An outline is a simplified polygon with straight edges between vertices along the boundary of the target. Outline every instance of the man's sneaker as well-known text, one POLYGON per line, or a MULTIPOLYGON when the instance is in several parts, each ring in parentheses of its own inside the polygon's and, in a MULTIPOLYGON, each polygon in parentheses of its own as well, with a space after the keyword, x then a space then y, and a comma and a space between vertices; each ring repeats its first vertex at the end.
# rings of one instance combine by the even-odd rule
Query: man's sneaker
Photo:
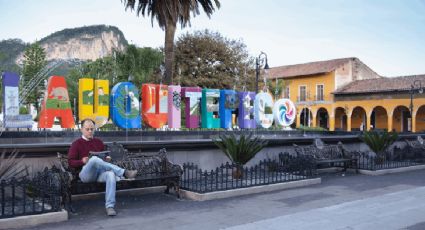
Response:
POLYGON ((137 170, 125 170, 124 177, 128 179, 133 179, 135 178, 137 174, 137 170))
POLYGON ((106 212, 108 216, 116 216, 117 214, 114 208, 110 207, 108 208, 106 208, 106 212))

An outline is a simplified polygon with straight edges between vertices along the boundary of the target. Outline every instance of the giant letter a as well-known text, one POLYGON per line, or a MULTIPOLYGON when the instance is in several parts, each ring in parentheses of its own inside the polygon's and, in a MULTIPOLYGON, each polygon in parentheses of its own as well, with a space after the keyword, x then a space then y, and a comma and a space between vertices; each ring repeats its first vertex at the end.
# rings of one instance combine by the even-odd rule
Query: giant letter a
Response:
POLYGON ((55 116, 60 119, 62 129, 63 128, 74 128, 75 126, 67 88, 66 82, 64 76, 51 76, 48 80, 47 89, 45 93, 43 102, 42 103, 42 108, 39 119, 38 126, 40 128, 52 128, 54 121, 55 116))

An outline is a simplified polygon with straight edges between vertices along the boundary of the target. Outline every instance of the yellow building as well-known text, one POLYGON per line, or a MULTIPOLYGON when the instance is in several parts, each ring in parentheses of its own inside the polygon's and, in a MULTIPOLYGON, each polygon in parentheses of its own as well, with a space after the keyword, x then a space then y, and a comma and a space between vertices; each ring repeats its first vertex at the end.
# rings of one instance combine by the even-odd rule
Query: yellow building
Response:
POLYGON ((271 80, 283 80, 284 84, 283 95, 293 101, 297 108, 297 114, 296 127, 305 126, 326 128, 331 131, 338 130, 343 130, 347 131, 356 130, 385 129, 400 132, 412 131, 417 132, 425 130, 425 96, 421 87, 425 85, 425 75, 394 77, 384 77, 379 75, 357 58, 343 58, 339 59, 276 67, 271 68, 267 77, 271 80))

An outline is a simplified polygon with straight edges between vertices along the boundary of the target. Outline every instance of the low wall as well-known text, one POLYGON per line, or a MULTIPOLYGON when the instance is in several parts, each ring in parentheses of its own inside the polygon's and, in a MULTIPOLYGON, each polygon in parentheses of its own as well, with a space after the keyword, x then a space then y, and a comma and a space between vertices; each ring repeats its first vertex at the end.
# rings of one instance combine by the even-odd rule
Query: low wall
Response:
MULTIPOLYGON (((218 148, 210 148, 212 149, 188 150, 181 151, 177 150, 168 150, 167 152, 170 160, 175 163, 180 164, 191 162, 197 165, 204 170, 212 170, 220 166, 220 165, 230 161, 226 155, 218 148)), ((295 150, 293 146, 289 146, 276 146, 266 147, 256 154, 256 156, 248 162, 245 166, 250 167, 258 164, 261 160, 268 159, 272 159, 277 158, 279 153, 283 152, 287 152, 291 154, 295 154, 295 150)), ((363 151, 365 152, 370 151, 369 147, 365 144, 361 142, 353 143, 344 144, 345 147, 350 150, 363 151)))
MULTIPOLYGON (((211 132, 154 132, 149 139, 138 136, 133 132, 131 140, 123 141, 117 141, 132 152, 142 152, 147 154, 159 151, 162 148, 166 148, 170 160, 175 163, 180 164, 191 162, 197 165, 204 170, 211 170, 229 161, 226 155, 216 147, 211 138, 216 137, 221 133, 228 132, 211 132), (166 134, 168 137, 161 137, 161 134, 166 134)), ((347 133, 344 135, 324 133, 324 135, 320 135, 316 133, 309 135, 302 135, 302 133, 290 132, 280 132, 258 132, 256 134, 269 141, 269 145, 258 153, 246 166, 252 166, 257 164, 261 160, 269 158, 275 158, 281 152, 294 153, 294 149, 293 144, 302 145, 311 145, 318 137, 326 144, 337 144, 340 140, 347 149, 366 152, 370 150, 367 145, 360 141, 357 134, 347 133)), ((77 131, 70 133, 64 133, 63 137, 56 137, 57 138, 64 138, 68 141, 59 143, 53 141, 55 135, 47 138, 53 140, 49 143, 39 143, 37 138, 46 138, 39 135, 29 136, 25 133, 20 137, 15 138, 14 142, 22 141, 25 143, 15 144, 5 144, 5 139, 0 138, 3 142, 0 147, 3 151, 18 151, 25 155, 24 163, 31 166, 29 168, 30 172, 35 172, 47 166, 58 164, 56 158, 57 152, 66 153, 72 141, 80 136, 77 131)), ((106 142, 111 142, 118 139, 120 140, 127 137, 114 137, 114 133, 95 133, 106 142)), ((406 134, 400 138, 407 138, 414 139, 418 134, 406 134)), ((402 148, 405 144, 405 141, 399 141, 394 144, 402 148)), ((145 133, 144 136, 150 136, 145 133)))
MULTIPOLYGON (((204 170, 212 170, 220 166, 220 165, 230 161, 228 157, 219 149, 216 147, 206 147, 202 148, 182 149, 183 150, 175 149, 167 149, 168 158, 174 163, 182 165, 189 162, 194 163, 204 170)), ((294 147, 286 145, 284 146, 276 146, 266 147, 259 152, 253 159, 246 164, 247 167, 253 166, 259 163, 259 161, 270 158, 271 159, 277 158, 278 154, 282 152, 295 153, 294 147)), ((55 156, 49 156, 45 157, 32 157, 24 158, 23 160, 25 164, 30 165, 29 172, 37 171, 55 164, 59 166, 59 164, 55 156)), ((350 150, 370 151, 367 145, 360 142, 343 144, 350 150)), ((157 152, 152 150, 142 152, 149 154, 157 152)), ((162 146, 158 146, 158 151, 162 146)))

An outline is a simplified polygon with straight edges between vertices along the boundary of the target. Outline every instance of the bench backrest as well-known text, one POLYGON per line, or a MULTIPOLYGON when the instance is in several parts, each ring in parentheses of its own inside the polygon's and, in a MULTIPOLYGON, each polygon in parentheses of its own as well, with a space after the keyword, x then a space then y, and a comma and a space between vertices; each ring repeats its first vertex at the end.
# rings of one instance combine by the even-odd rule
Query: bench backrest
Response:
POLYGON ((415 148, 421 148, 425 147, 425 145, 421 144, 418 140, 411 140, 413 141, 406 139, 405 138, 405 142, 406 142, 408 147, 415 148))
POLYGON ((297 154, 312 156, 313 158, 318 160, 331 159, 340 159, 345 157, 344 152, 341 145, 326 145, 324 146, 320 149, 314 146, 310 145, 311 146, 295 146, 295 150, 297 154))
POLYGON ((123 145, 116 142, 112 142, 114 143, 109 143, 105 146, 108 148, 106 149, 110 151, 110 155, 113 160, 116 161, 120 161, 124 159, 128 154, 128 150, 127 149, 123 147, 123 145))
POLYGON ((167 158, 167 153, 165 147, 157 153, 153 155, 147 155, 143 153, 128 153, 125 159, 121 162, 121 166, 127 169, 138 170, 138 176, 143 177, 148 177, 161 175, 166 176, 174 175, 179 177, 182 173, 182 169, 181 166, 171 163, 167 158))
MULTIPOLYGON (((114 142, 110 144, 107 144, 106 146, 107 150, 111 151, 110 152, 110 155, 113 160, 113 163, 120 161, 128 154, 127 148, 126 150, 123 146, 124 145, 114 142)), ((72 168, 69 167, 68 160, 68 155, 66 154, 62 154, 58 152, 57 154, 59 154, 57 156, 63 169, 63 170, 72 172, 73 171, 72 168)))
MULTIPOLYGON (((137 170, 138 172, 137 177, 145 177, 149 178, 161 176, 179 176, 182 174, 182 170, 181 166, 171 163, 167 158, 167 154, 165 148, 161 149, 158 153, 152 155, 148 155, 140 153, 131 153, 120 144, 115 142, 107 145, 107 149, 112 152, 110 154, 113 160, 112 164, 113 163, 123 168, 131 170, 137 170)), ((58 157, 60 161, 62 167, 64 171, 72 172, 73 178, 77 178, 76 172, 71 168, 69 168, 67 155, 62 154, 58 153, 58 157)))

